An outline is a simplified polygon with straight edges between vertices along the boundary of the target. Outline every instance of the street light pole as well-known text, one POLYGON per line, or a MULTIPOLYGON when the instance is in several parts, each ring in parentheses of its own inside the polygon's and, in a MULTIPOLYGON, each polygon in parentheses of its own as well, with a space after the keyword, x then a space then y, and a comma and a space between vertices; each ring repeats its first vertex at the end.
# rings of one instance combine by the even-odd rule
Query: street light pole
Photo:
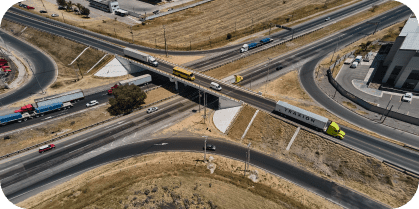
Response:
POLYGON ((245 176, 246 176, 246 172, 249 166, 248 164, 250 163, 250 147, 251 143, 249 143, 248 146, 248 150, 246 154, 245 164, 244 175, 245 176))
POLYGON ((45 94, 45 93, 40 84, 38 79, 37 79, 36 75, 33 71, 32 66, 31 68, 31 63, 24 57, 23 59, 27 62, 31 71, 36 79, 39 86, 43 94, 45 94))
POLYGON ((165 33, 165 25, 163 25, 164 33, 165 47, 166 57, 168 57, 167 49, 167 45, 165 33))
POLYGON ((267 64, 268 70, 268 72, 266 80, 265 89, 265 94, 267 92, 267 88, 269 73, 269 71, 270 61, 273 59, 269 58, 268 57, 269 62, 268 60, 268 66, 267 64))
POLYGON ((206 144, 208 136, 201 136, 205 138, 204 145, 204 162, 206 162, 206 144))

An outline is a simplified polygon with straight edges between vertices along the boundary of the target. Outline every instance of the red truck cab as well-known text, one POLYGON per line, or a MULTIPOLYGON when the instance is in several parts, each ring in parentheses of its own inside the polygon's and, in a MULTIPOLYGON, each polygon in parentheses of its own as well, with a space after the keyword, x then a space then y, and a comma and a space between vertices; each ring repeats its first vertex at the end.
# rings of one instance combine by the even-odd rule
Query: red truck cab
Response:
POLYGON ((31 6, 28 6, 25 8, 30 9, 35 9, 35 8, 31 6))
POLYGON ((55 148, 55 145, 53 144, 48 144, 50 145, 46 145, 39 148, 39 153, 43 153, 44 152, 55 148))
POLYGON ((22 106, 21 109, 13 111, 15 112, 13 113, 20 113, 32 111, 34 110, 34 108, 32 104, 27 104, 29 105, 22 106))

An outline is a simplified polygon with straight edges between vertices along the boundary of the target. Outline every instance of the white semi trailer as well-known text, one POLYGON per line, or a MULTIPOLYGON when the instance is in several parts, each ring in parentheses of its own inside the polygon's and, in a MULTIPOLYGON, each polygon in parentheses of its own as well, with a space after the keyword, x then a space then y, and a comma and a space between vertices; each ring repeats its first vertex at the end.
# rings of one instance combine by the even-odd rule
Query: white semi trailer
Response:
POLYGON ((275 111, 276 111, 282 115, 291 117, 305 123, 315 127, 317 129, 334 137, 338 138, 343 139, 345 135, 344 131, 340 130, 338 124, 324 117, 310 112, 300 108, 296 107, 285 102, 279 101, 278 101, 275 107, 275 111))
POLYGON ((129 48, 124 48, 124 55, 138 60, 146 64, 156 67, 158 66, 158 63, 155 58, 147 54, 137 50, 129 48))

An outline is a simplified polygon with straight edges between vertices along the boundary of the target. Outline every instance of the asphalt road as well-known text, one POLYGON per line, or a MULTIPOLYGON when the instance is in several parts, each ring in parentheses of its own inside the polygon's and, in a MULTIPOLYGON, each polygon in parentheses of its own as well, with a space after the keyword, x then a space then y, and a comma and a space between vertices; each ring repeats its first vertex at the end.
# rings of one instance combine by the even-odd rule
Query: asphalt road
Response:
MULTIPOLYGON (((416 153, 398 146, 386 143, 379 139, 359 133, 344 126, 343 129, 347 134, 342 143, 351 143, 361 150, 368 151, 377 156, 390 162, 399 163, 399 165, 411 171, 418 172, 418 159, 416 153), (379 152, 380 149, 385 149, 387 152, 379 152), (350 140, 355 137, 358 140, 350 140), (369 148, 365 144, 371 145, 369 148), (369 149, 374 147, 379 149, 369 149), (411 160, 402 160, 406 158, 411 160), (403 155, 403 158, 398 157, 403 155)), ((364 120, 365 123, 361 126, 371 130, 370 127, 375 128, 375 132, 385 136, 396 140, 400 140, 410 145, 417 146, 419 137, 391 129, 385 126, 379 125, 355 115, 342 107, 337 106, 338 110, 353 117, 352 121, 360 121, 364 120)), ((227 95, 267 111, 273 112, 275 105, 275 101, 269 100, 244 91, 222 85, 223 89, 220 93, 227 95)), ((322 54, 326 54, 333 50, 339 38, 331 38, 314 46, 310 46, 311 49, 303 48, 297 52, 296 56, 292 56, 285 62, 294 63, 296 59, 301 60, 301 59, 315 57, 322 54)), ((367 33, 371 33, 374 27, 368 24, 362 24, 339 34, 341 37, 339 44, 343 46, 346 42, 360 39, 367 33)), ((380 15, 371 21, 382 20, 381 27, 388 23, 397 21, 408 16, 412 12, 409 8, 405 6, 396 10, 380 15)), ((78 41, 88 45, 93 45, 101 49, 114 51, 121 55, 122 50, 119 46, 87 36, 83 36, 78 41)), ((319 95, 318 97, 314 96, 310 93, 317 101, 321 101, 322 97, 328 98, 319 90, 317 86, 311 88, 307 86, 314 80, 309 76, 313 76, 312 71, 306 72, 304 67, 300 74, 303 85, 306 89, 319 95), (317 91, 313 90, 317 87, 317 91)), ((37 27, 48 27, 43 24, 37 25, 37 22, 9 13, 5 15, 14 15, 15 21, 19 21, 23 24, 31 24, 37 27)), ((195 83, 207 87, 209 87, 212 80, 196 75, 195 83)), ((171 74, 173 66, 161 62, 157 68, 171 74)), ((253 77, 254 79, 265 76, 268 68, 256 71, 253 77)), ((62 35, 65 35, 71 38, 79 37, 80 35, 69 32, 62 35)), ((334 104, 329 98, 328 102, 319 102, 327 107, 324 103, 330 105, 334 104)), ((315 58, 311 63, 318 63, 315 58)), ((274 69, 272 64, 269 68, 274 69)), ((278 60, 272 61, 275 64, 278 60)))
MULTIPOLYGON (((16 15, 12 15, 11 11, 22 15, 23 14, 35 20, 41 20, 48 23, 51 23, 59 27, 52 26, 48 24, 42 23, 45 26, 41 27, 40 26, 39 22, 34 25, 29 24, 29 26, 38 28, 50 33, 67 36, 68 30, 64 30, 64 28, 84 34, 86 34, 92 37, 103 40, 123 46, 134 48, 142 51, 147 52, 159 54, 163 54, 166 52, 163 50, 150 48, 142 46, 129 44, 128 42, 123 41, 107 36, 99 34, 73 26, 57 21, 40 16, 17 8, 12 7, 7 11, 3 18, 14 20, 16 17, 16 15)), ((357 3, 344 8, 326 15, 325 16, 331 17, 331 21, 339 17, 346 16, 353 13, 358 11, 362 8, 366 8, 381 2, 381 0, 368 0, 357 3)), ((209 50, 201 51, 168 51, 168 54, 173 55, 187 55, 208 54, 222 52, 233 49, 239 50, 243 43, 235 45, 209 50)), ((315 20, 306 22, 294 27, 294 33, 311 28, 315 28, 325 23, 324 19, 325 18, 321 17, 315 20)), ((277 35, 272 34, 272 38, 278 39, 289 36, 293 33, 289 31, 284 31, 277 33, 277 35)), ((73 40, 78 40, 82 36, 79 36, 73 40)), ((253 40, 246 42, 247 43, 255 42, 253 40)), ((31 23, 35 23, 32 19, 31 23)), ((113 53, 112 51, 109 52, 113 53)))
MULTIPOLYGON (((17 130, 50 120, 66 115, 78 112, 79 111, 86 109, 86 103, 87 103, 92 100, 96 100, 100 103, 99 104, 108 102, 109 98, 113 97, 112 95, 108 95, 106 91, 102 91, 97 93, 86 96, 85 95, 85 99, 78 102, 73 103, 73 107, 69 109, 53 112, 45 115, 44 117, 34 118, 24 122, 19 123, 17 122, 8 124, 5 126, 0 126, 0 134, 12 131, 17 130)), ((150 84, 146 86, 141 86, 141 90, 146 90, 155 87, 155 85, 154 84, 150 84)), ((10 114, 13 113, 12 111, 10 114)))
POLYGON ((3 40, 6 44, 6 46, 11 47, 16 50, 25 57, 32 63, 34 73, 37 75, 38 82, 33 76, 27 83, 20 87, 15 90, 12 90, 11 92, 0 95, 0 105, 5 106, 14 103, 18 101, 26 98, 38 93, 42 92, 42 91, 39 85, 44 89, 54 81, 56 76, 56 73, 53 61, 49 59, 46 55, 39 51, 35 48, 4 32, 0 30, 0 35, 3 40))
MULTIPOLYGON (((33 195, 40 192, 44 186, 69 176, 73 178, 81 173, 101 165, 120 159, 154 152, 169 151, 189 151, 202 152, 204 142, 202 138, 184 137, 186 138, 166 138, 147 140, 115 148, 107 152, 94 157, 83 162, 73 167, 63 170, 44 180, 37 182, 33 182, 33 184, 11 194, 6 194, 6 196, 11 202, 16 203, 33 195), (160 145, 163 143, 168 143, 165 145, 160 145)), ((350 208, 390 208, 369 198, 326 179, 317 176, 305 170, 281 161, 259 152, 251 150, 251 164, 258 167, 269 171, 284 178, 319 195, 343 206, 350 208)), ((207 143, 216 144, 217 150, 213 153, 236 159, 244 162, 246 154, 247 148, 230 142, 212 139, 208 139, 207 143)), ((61 150, 56 149, 42 157, 49 159, 49 154, 51 156, 62 155, 70 150, 61 150)), ((101 138, 98 136, 96 140, 101 138)))

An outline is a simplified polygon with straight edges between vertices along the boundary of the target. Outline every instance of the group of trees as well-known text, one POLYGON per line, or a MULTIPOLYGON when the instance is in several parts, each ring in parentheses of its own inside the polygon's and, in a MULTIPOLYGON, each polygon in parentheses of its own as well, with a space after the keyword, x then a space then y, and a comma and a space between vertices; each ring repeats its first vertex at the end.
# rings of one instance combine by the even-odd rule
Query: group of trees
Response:
POLYGON ((71 2, 73 1, 60 0, 56 0, 58 5, 64 7, 65 7, 66 11, 73 11, 73 6, 77 7, 78 11, 79 14, 84 15, 87 17, 90 15, 90 10, 79 3, 75 4, 71 2))
POLYGON ((114 89, 113 90, 114 98, 110 98, 109 100, 109 104, 112 105, 108 108, 108 112, 112 115, 126 114, 132 112, 134 108, 135 109, 139 107, 143 104, 145 103, 145 99, 147 98, 147 94, 146 93, 142 91, 140 87, 135 85, 124 85, 114 89))

